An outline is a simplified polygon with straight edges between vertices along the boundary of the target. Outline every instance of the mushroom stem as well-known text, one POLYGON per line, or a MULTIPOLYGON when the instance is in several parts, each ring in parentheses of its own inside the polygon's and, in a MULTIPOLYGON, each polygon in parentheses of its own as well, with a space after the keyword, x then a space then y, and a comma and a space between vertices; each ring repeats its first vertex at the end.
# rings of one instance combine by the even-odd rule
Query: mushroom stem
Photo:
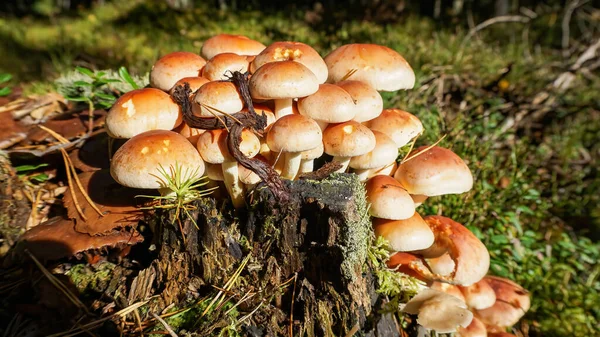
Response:
POLYGON ((338 173, 344 173, 347 169, 351 159, 351 157, 334 156, 333 161, 340 163, 342 165, 341 168, 336 171, 338 173))
POLYGON ((428 197, 429 196, 418 194, 411 194, 411 196, 414 202, 416 207, 420 206, 428 197))
POLYGON ((302 159, 300 164, 299 173, 299 174, 303 173, 312 172, 314 169, 314 160, 306 160, 302 159))
POLYGON ((323 121, 317 120, 315 120, 321 129, 321 131, 324 131, 327 127, 330 124, 328 123, 323 121))
POLYGON ((358 176, 359 180, 360 181, 366 181, 369 177, 372 170, 373 169, 357 169, 353 171, 358 176))
POLYGON ((226 188, 231 198, 233 204, 235 208, 239 208, 243 207, 245 203, 244 198, 244 188, 239 179, 238 174, 238 165, 236 161, 226 161, 222 163, 223 176, 226 188))
POLYGON ((282 177, 288 179, 293 180, 296 176, 298 174, 301 162, 301 152, 285 152, 285 164, 283 170, 281 174, 282 177))
POLYGON ((284 116, 293 114, 293 99, 275 99, 274 102, 275 103, 274 107, 276 119, 279 119, 284 116))
POLYGON ((175 191, 167 187, 162 187, 158 189, 159 192, 162 197, 172 196, 175 195, 175 191))

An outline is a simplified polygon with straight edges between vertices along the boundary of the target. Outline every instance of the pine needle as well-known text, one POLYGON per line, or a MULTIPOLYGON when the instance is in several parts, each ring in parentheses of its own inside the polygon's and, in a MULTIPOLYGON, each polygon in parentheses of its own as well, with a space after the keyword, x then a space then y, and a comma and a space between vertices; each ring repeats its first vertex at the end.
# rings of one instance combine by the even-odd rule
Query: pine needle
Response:
MULTIPOLYGON (((448 134, 445 134, 433 144, 428 146, 422 150, 409 157, 410 151, 407 154, 400 164, 403 164, 408 161, 428 151, 432 148, 434 147, 442 141, 447 135, 448 134)), ((414 144, 413 142, 413 145, 411 145, 411 151, 414 144)))
POLYGON ((36 265, 54 286, 58 289, 76 306, 83 310, 86 314, 90 314, 87 308, 79 299, 79 298, 72 294, 66 286, 62 283, 51 273, 42 265, 36 257, 27 250, 25 251, 30 257, 36 265))
POLYGON ((349 78, 355 74, 358 70, 359 69, 353 68, 355 69, 351 69, 340 81, 340 82, 343 81, 347 80, 349 78))
POLYGON ((178 336, 173 330, 166 322, 165 320, 164 320, 158 315, 154 313, 151 313, 151 314, 155 319, 161 323, 168 332, 170 336, 174 337, 178 337, 178 336))
POLYGON ((92 330, 101 326, 105 322, 113 319, 118 317, 122 318, 137 309, 146 304, 149 300, 136 303, 117 312, 111 315, 78 327, 69 331, 53 334, 46 337, 70 337, 78 335, 82 332, 86 330, 92 330))
MULTIPOLYGON (((223 287, 225 291, 229 291, 234 284, 241 273, 250 259, 251 255, 248 255, 242 262, 233 275, 226 283, 224 287, 223 287)), ((223 301, 221 297, 224 293, 223 291, 219 291, 217 295, 213 299, 201 315, 203 318, 218 301, 219 301, 218 307, 223 301)))

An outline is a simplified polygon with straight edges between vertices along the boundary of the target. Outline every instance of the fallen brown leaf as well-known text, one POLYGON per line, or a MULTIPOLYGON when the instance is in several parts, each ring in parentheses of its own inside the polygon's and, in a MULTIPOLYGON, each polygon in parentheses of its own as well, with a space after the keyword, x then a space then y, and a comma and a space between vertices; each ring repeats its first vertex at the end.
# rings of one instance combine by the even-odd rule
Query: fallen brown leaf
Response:
POLYGON ((48 261, 73 256, 80 253, 88 251, 106 248, 121 248, 139 243, 143 241, 143 237, 135 230, 131 232, 125 231, 113 231, 101 236, 93 236, 75 231, 73 221, 60 217, 55 217, 27 231, 20 239, 17 253, 24 249, 29 250, 32 254, 42 260, 48 261))
POLYGON ((139 190, 132 189, 124 187, 114 181, 110 175, 109 170, 100 170, 91 172, 85 172, 78 175, 83 187, 92 200, 103 214, 102 217, 88 204, 78 187, 74 189, 77 201, 88 221, 82 219, 75 206, 71 193, 67 191, 64 196, 63 203, 67 210, 68 218, 75 220, 75 229, 79 232, 94 235, 98 235, 110 232, 115 228, 132 226, 130 227, 135 227, 143 215, 141 210, 136 207, 136 200, 135 196, 141 194, 139 190))

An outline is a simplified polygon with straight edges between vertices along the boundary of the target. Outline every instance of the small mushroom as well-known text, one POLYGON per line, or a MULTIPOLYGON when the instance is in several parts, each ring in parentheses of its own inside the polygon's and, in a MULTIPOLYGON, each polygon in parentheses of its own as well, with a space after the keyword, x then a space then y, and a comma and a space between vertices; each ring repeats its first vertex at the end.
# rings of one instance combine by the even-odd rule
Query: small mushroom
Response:
POLYGON ((464 287, 462 286, 459 287, 465 297, 467 305, 471 308, 478 310, 485 309, 491 307, 495 303, 496 299, 496 295, 494 291, 488 282, 486 276, 483 279, 469 286, 464 287))
POLYGON ((319 84, 326 82, 328 75, 328 69, 323 59, 315 49, 308 45, 300 42, 284 41, 279 41, 271 44, 255 57, 251 65, 251 70, 253 73, 258 69, 268 63, 287 61, 293 61, 301 64, 311 71, 315 76, 319 84))
MULTIPOLYGON (((402 186, 393 177, 382 175, 372 177, 368 180, 365 187, 367 196, 367 200, 370 205, 369 210, 369 214, 374 217, 383 219, 398 220, 408 219, 415 216, 415 207, 410 196, 402 186)), ((429 245, 424 248, 429 247, 433 242, 433 234, 425 222, 419 217, 420 221, 431 234, 431 241, 429 245)))
POLYGON ((357 111, 356 116, 352 119, 360 123, 361 123, 371 120, 377 117, 382 113, 383 107, 383 100, 380 94, 373 88, 364 82, 352 80, 348 80, 336 83, 336 85, 347 91, 355 102, 357 111))
POLYGON ((352 74, 349 79, 367 83, 377 91, 395 91, 413 88, 415 83, 415 76, 414 72, 408 63, 399 53, 394 50, 384 46, 373 44, 347 44, 336 49, 329 54, 324 58, 328 68, 328 83, 336 83, 346 78, 348 74, 352 74))
POLYGON ((293 98, 305 97, 317 92, 319 85, 318 81, 314 74, 306 67, 300 63, 291 61, 280 61, 267 63, 257 69, 250 79, 249 86, 250 92, 253 99, 264 100, 274 100, 275 106, 275 114, 277 119, 293 113, 293 98))
POLYGON ((412 114, 403 110, 393 108, 395 109, 385 109, 375 118, 364 123, 372 130, 381 132, 389 136, 395 143, 397 148, 400 148, 410 143, 410 141, 423 132, 423 126, 420 120, 412 114))
POLYGON ((264 44, 241 35, 223 34, 218 34, 206 40, 203 44, 200 53, 205 59, 210 59, 219 54, 226 53, 234 53, 240 55, 257 55, 267 47, 264 44))
POLYGON ((333 160, 343 165, 337 172, 345 172, 349 164, 352 157, 363 155, 373 150, 376 145, 376 140, 373 132, 363 125, 354 121, 337 124, 332 124, 327 127, 323 133, 323 138, 324 152, 334 157, 333 160))
POLYGON ((284 157, 283 163, 284 163, 281 177, 292 180, 297 176, 300 167, 302 152, 311 150, 319 147, 322 142, 322 135, 321 130, 315 121, 302 115, 296 114, 287 115, 277 120, 270 128, 267 135, 267 143, 272 152, 276 154, 281 153, 284 157))
POLYGON ((130 91, 119 98, 113 105, 109 111, 106 118, 106 128, 107 132, 110 137, 124 139, 131 138, 143 132, 154 130, 171 130, 182 123, 182 115, 179 107, 171 98, 167 93, 153 88, 144 88, 130 91))
POLYGON ((340 87, 332 84, 320 84, 318 91, 308 96, 298 99, 298 107, 299 113, 316 121, 323 131, 330 123, 340 123, 352 120, 356 115, 357 111, 356 106, 350 94, 340 87))
MULTIPOLYGON (((460 157, 450 150, 435 146, 417 155, 413 158, 400 165, 393 176, 407 189, 410 194, 429 196, 427 197, 449 194, 457 194, 464 193, 472 189, 473 183, 473 177, 469 168, 460 157)), ((411 155, 425 150, 427 146, 422 146, 413 151, 411 155)))
POLYGON ((474 317, 470 324, 466 327, 460 327, 457 331, 456 337, 487 337, 488 334, 485 326, 478 318, 474 317))
MULTIPOLYGON (((412 251, 425 248, 429 246, 433 243, 434 237, 430 229, 417 212, 411 218, 403 220, 389 220, 376 218, 373 222, 374 231, 376 236, 382 236, 388 241, 390 250, 400 252, 412 251)), ((423 266, 424 270, 427 267, 423 266)))
POLYGON ((225 114, 233 114, 241 111, 244 106, 244 102, 238 89, 232 82, 224 81, 212 81, 201 86, 197 91, 194 97, 194 102, 192 106, 192 110, 193 114, 199 117, 207 117, 222 116, 224 112, 225 114))
POLYGON ((529 293, 522 287, 516 283, 508 279, 495 276, 486 276, 485 279, 494 291, 496 298, 495 304, 488 308, 474 311, 480 319, 488 328, 493 327, 502 329, 510 327, 517 323, 523 317, 530 307, 530 300, 529 293))
POLYGON ((465 303, 459 299, 455 297, 433 289, 424 289, 411 299, 404 307, 401 311, 411 314, 417 315, 417 323, 427 329, 435 330, 438 333, 449 333, 456 332, 459 327, 467 327, 471 322, 473 318, 473 314, 468 310, 465 303))
POLYGON ((375 148, 371 151, 365 154, 351 158, 349 165, 358 176, 361 181, 366 180, 371 172, 394 164, 398 155, 398 151, 394 142, 385 134, 377 131, 372 131, 376 140, 375 148))
POLYGON ((175 193, 160 181, 165 179, 161 173, 161 167, 169 173, 170 168, 181 169, 183 173, 191 174, 195 172, 200 177, 204 172, 204 163, 195 147, 184 137, 176 132, 163 130, 155 130, 142 133, 130 139, 121 147, 116 152, 111 163, 110 173, 115 180, 123 186, 145 189, 159 189, 162 195, 175 193))
POLYGON ((202 71, 202 76, 212 81, 227 80, 233 71, 237 71, 244 73, 248 71, 249 63, 246 56, 238 55, 234 53, 221 53, 208 60, 202 71))
POLYGON ((195 77, 200 76, 200 73, 206 62, 201 56, 190 52, 172 52, 162 57, 154 64, 150 73, 150 86, 161 90, 168 93, 180 79, 187 77, 195 77))

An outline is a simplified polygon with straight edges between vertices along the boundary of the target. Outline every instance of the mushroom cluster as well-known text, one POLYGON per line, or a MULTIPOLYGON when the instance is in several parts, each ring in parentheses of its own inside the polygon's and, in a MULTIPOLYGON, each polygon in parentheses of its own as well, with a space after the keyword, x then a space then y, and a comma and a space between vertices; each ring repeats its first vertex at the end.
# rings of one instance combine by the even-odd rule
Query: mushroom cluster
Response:
POLYGON ((245 207, 246 192, 261 181, 261 176, 238 161, 231 151, 227 127, 198 129, 194 126, 180 102, 175 103, 174 94, 181 85, 191 88, 189 112, 195 120, 222 119, 256 113, 267 121, 263 131, 246 127, 235 142, 244 158, 254 158, 273 168, 282 179, 293 180, 315 169, 315 160, 326 154, 338 163, 338 172, 354 172, 365 182, 375 234, 386 239, 392 254, 387 266, 424 280, 430 288, 406 307, 407 312, 418 314, 422 326, 444 332, 458 331, 463 336, 479 336, 481 330, 499 331, 515 323, 529 307, 527 292, 520 293, 518 311, 510 311, 499 292, 508 287, 487 275, 490 259, 485 245, 463 225, 443 216, 421 216, 416 209, 429 197, 467 192, 473 187, 473 177, 466 163, 452 151, 438 146, 424 146, 415 149, 398 164, 398 149, 413 143, 424 130, 421 122, 415 115, 400 109, 384 109, 380 92, 412 89, 415 83, 415 75, 410 65, 399 53, 387 47, 373 44, 350 44, 339 47, 323 58, 309 45, 298 42, 275 42, 268 46, 243 36, 220 34, 205 41, 199 55, 188 52, 174 52, 164 56, 155 63, 150 73, 150 87, 132 91, 122 96, 108 113, 106 127, 111 138, 129 138, 111 160, 111 174, 116 181, 128 187, 159 189, 163 195, 170 193, 156 178, 161 167, 176 165, 203 174, 216 183, 224 185, 235 208, 245 207), (246 92, 232 81, 234 73, 243 73, 248 80, 246 92), (509 311, 505 320, 489 310, 509 311), (425 317, 448 311, 449 317, 425 317))

